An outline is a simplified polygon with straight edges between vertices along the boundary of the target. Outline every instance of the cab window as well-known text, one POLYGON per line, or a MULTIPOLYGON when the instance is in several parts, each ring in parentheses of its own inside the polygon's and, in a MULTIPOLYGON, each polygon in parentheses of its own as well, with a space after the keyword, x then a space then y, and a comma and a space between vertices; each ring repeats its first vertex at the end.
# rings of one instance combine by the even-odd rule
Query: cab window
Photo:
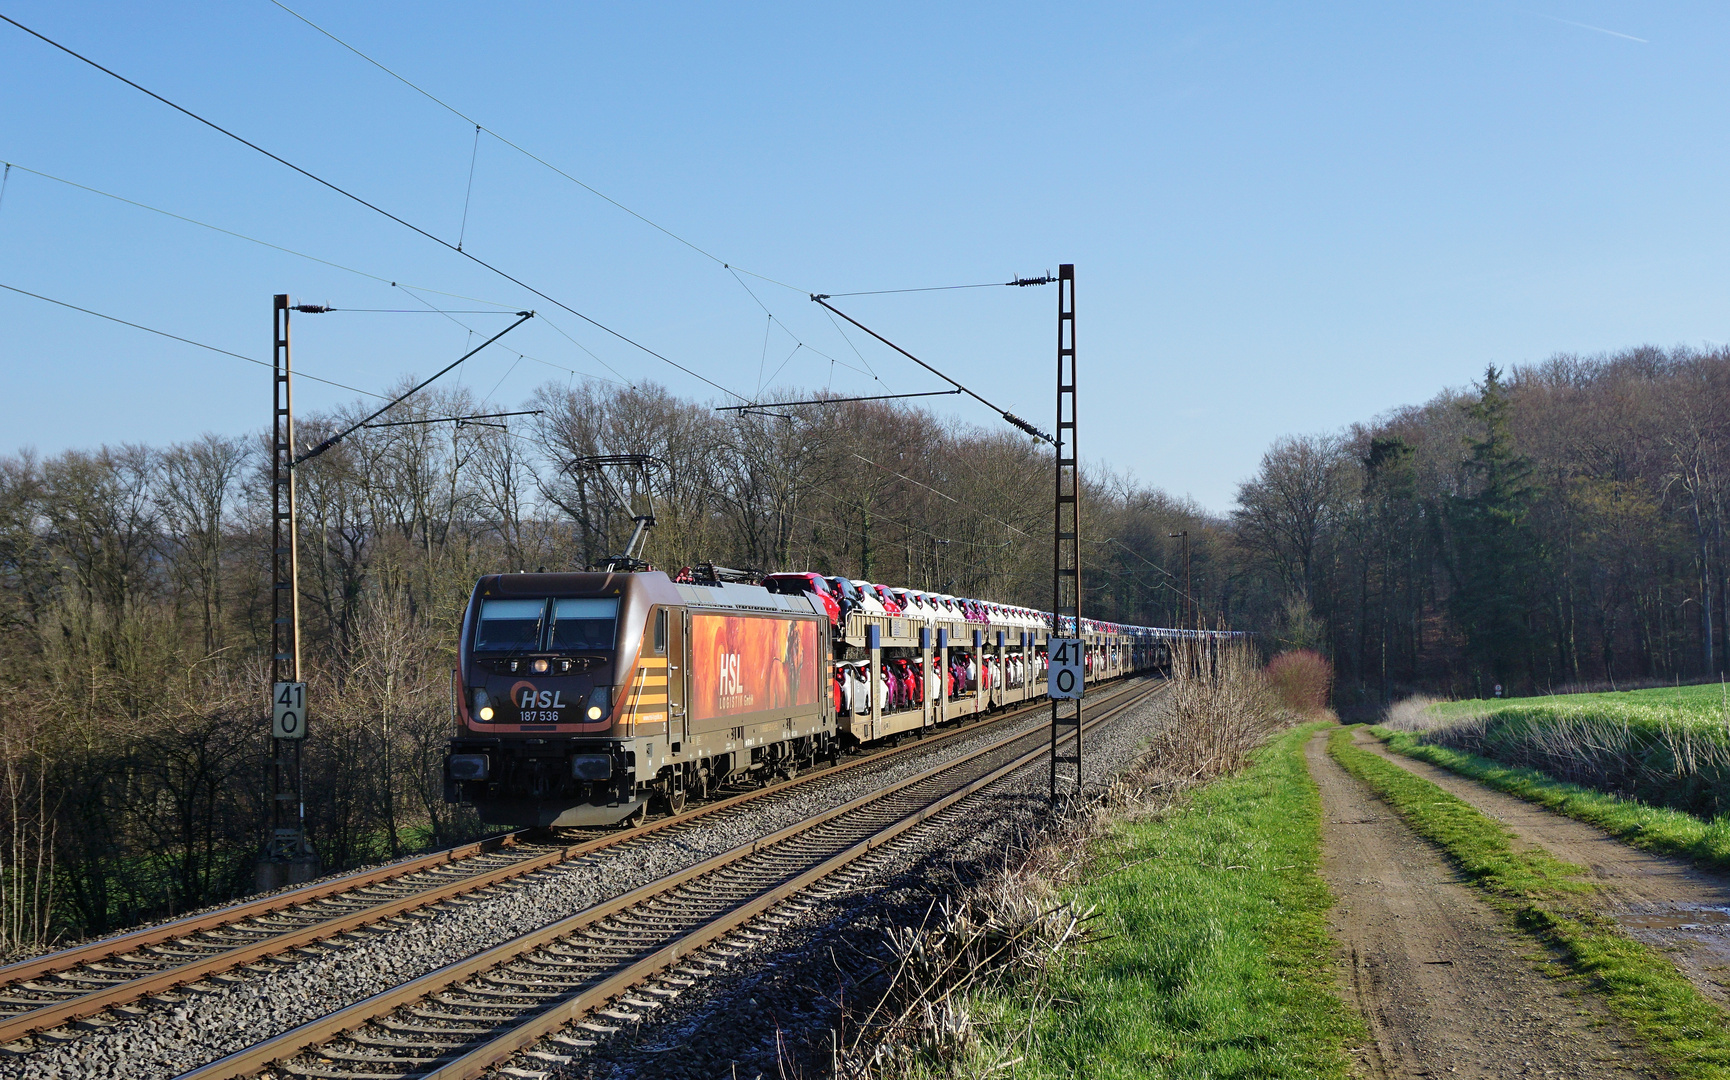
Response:
POLYGON ((543 599, 495 599, 483 601, 476 629, 474 648, 478 651, 532 651, 539 647, 546 604, 543 599))
POLYGON ((618 598, 582 598, 578 599, 554 599, 553 604, 553 621, 547 649, 557 651, 611 651, 614 647, 616 620, 619 603, 618 598))
POLYGON ((666 609, 657 609, 654 626, 653 649, 656 654, 665 654, 668 646, 668 629, 667 625, 668 613, 666 609))

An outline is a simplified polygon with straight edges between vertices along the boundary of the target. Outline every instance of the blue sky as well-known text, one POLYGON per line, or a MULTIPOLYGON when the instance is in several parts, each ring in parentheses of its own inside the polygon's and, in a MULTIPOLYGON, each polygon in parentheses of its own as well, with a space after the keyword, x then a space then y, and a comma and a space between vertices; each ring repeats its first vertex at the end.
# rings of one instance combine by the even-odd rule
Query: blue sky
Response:
MULTIPOLYGON (((452 105, 714 256, 783 284, 733 273, 496 141, 404 86, 265 0, 152 6, 3 0, 1 12, 444 238, 736 392, 798 387, 866 393, 942 389, 932 377, 855 334, 846 341, 805 294, 992 281, 1077 264, 1083 456, 1221 511, 1275 436, 1333 429, 1473 380, 1484 367, 1637 345, 1712 344, 1730 337, 1730 203, 1727 199, 1730 7, 1704 4, 1438 4, 832 5, 356 4, 291 0, 290 6, 452 105)), ((0 159, 378 275, 382 282, 253 245, 13 169, 0 205, 0 282, 267 360, 271 294, 346 308, 419 306, 395 281, 545 313, 461 369, 461 379, 506 407, 573 371, 659 383, 720 405, 725 395, 9 26, 0 23, 0 159)), ((268 419, 266 370, 0 291, 0 453, 254 430, 268 419)), ((1016 412, 1049 428, 1054 364, 1053 290, 1003 288, 847 298, 844 309, 1016 412)), ((296 320, 296 367, 370 390, 431 372, 465 350, 470 330, 438 315, 333 314, 296 320)), ((348 392, 301 382, 302 410, 353 399, 348 392)), ((941 398, 943 413, 983 425, 1000 423, 983 408, 941 398)), ((498 316, 461 316, 474 331, 503 326, 498 316)), ((485 306, 422 292, 440 306, 485 306)))

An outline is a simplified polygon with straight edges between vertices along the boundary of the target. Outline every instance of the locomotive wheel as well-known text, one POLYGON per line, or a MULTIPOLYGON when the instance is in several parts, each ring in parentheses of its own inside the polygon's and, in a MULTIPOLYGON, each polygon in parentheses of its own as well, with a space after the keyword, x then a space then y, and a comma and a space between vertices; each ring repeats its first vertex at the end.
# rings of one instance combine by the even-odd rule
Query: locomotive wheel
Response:
POLYGON ((666 799, 669 815, 677 815, 685 808, 687 799, 687 789, 683 787, 678 787, 668 795, 666 799))
POLYGON ((645 823, 648 807, 647 801, 620 821, 619 824, 625 828, 635 828, 645 823))

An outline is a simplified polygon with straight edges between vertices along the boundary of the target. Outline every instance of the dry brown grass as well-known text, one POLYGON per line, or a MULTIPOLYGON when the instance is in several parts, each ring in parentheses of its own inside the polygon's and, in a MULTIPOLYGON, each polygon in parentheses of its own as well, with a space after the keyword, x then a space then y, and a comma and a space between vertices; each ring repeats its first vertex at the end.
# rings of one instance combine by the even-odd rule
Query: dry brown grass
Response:
POLYGON ((1395 730, 1417 733, 1427 732, 1458 721, 1443 718, 1432 711, 1432 706, 1440 703, 1440 699, 1419 695, 1399 701, 1388 707, 1387 712, 1382 722, 1385 727, 1395 730))

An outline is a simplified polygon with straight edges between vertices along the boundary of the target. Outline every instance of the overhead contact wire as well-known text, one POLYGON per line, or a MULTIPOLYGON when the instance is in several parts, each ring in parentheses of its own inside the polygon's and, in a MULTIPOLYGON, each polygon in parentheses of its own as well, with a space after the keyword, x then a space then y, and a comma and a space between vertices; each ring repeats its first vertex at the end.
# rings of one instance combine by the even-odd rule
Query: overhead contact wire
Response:
MULTIPOLYGON (((279 245, 225 228, 15 163, 5 162, 6 166, 70 187, 261 246, 382 283, 401 290, 422 305, 424 312, 442 315, 472 335, 473 329, 453 316, 457 314, 511 314, 510 309, 493 301, 405 283, 279 245), (465 309, 444 309, 425 300, 420 293, 493 304, 501 310, 465 309)), ((542 321, 623 381, 623 376, 587 347, 543 316, 542 321)), ((614 380, 550 362, 531 355, 521 354, 523 358, 565 373, 610 383, 614 380)), ((346 311, 377 312, 409 312, 411 309, 339 309, 346 311)), ((347 389, 355 389, 339 383, 330 384, 347 389)), ((302 377, 324 382, 315 376, 306 375, 302 377)), ((383 397, 367 391, 356 391, 376 397, 383 397)), ((628 380, 618 384, 631 386, 628 380)))
MULTIPOLYGON (((278 0, 270 0, 274 5, 369 64, 450 113, 475 127, 476 136, 471 158, 469 189, 471 194, 475 157, 478 153, 478 137, 484 132, 544 167, 717 264, 737 278, 740 272, 796 292, 806 291, 726 261, 559 168, 493 130, 278 0)), ((858 370, 807 344, 769 309, 753 291, 740 280, 740 284, 772 321, 777 323, 803 348, 851 370, 858 370)), ((464 225, 465 229, 470 195, 465 195, 464 225)), ((761 362, 758 393, 762 391, 761 362)), ((876 378, 874 372, 860 372, 876 378)), ((457 248, 463 246, 460 234, 457 248)))
MULTIPOLYGON (((453 312, 435 307, 418 294, 414 287, 392 284, 426 307, 427 312, 441 314, 455 325, 465 330, 469 336, 467 340, 472 341, 475 330, 454 316, 453 312)), ((519 354, 519 358, 524 358, 573 375, 580 375, 586 379, 594 379, 606 382, 613 382, 613 380, 554 364, 526 354, 519 354)), ((540 319, 584 352, 605 366, 610 370, 614 370, 585 346, 543 317, 540 319)))
MULTIPOLYGON (((7 162, 5 166, 83 191, 94 194, 251 243, 396 287, 407 287, 389 278, 269 242, 258 238, 131 199, 106 191, 14 163, 7 162)), ((500 313, 510 313, 510 306, 479 298, 416 286, 421 291, 468 301, 493 304, 501 309, 500 313)))
MULTIPOLYGON (((727 268, 734 268, 719 257, 561 169, 459 110, 278 0, 270 0, 274 5, 368 63, 464 121, 475 125, 477 132, 482 131, 579 187, 710 260, 727 268)), ((796 292, 806 291, 742 267, 736 267, 743 273, 796 292)))
MULTIPOLYGON (((1 283, 0 288, 95 317, 261 366, 271 368, 272 364, 254 358, 153 328, 1 283)), ((382 399, 385 396, 299 371, 298 377, 315 381, 371 397, 382 399)))
POLYGON ((747 398, 681 364, 530 285, 513 275, 363 198, 309 171, 139 84, 134 81, 1 13, 0 19, 221 134, 285 166, 324 187, 386 218, 463 257, 622 341, 710 386, 742 401, 747 398))
POLYGON ((470 350, 423 381, 389 401, 382 407, 340 432, 327 438, 323 442, 295 458, 288 464, 292 468, 328 450, 347 436, 391 409, 507 334, 535 315, 530 311, 518 312, 517 321, 495 334, 486 341, 470 350))
MULTIPOLYGON (((756 293, 738 277, 737 268, 723 263, 723 268, 727 270, 738 284, 763 311, 771 323, 778 325, 795 341, 798 346, 830 361, 832 365, 838 363, 851 370, 876 378, 874 371, 863 371, 848 364, 841 362, 804 342, 784 321, 779 319, 766 305, 756 293)), ((760 398, 763 390, 763 383, 760 376, 757 393, 760 398)), ((764 351, 766 356, 767 337, 766 333, 764 345, 764 351)), ((774 381, 772 377, 769 381, 771 385, 774 381)), ((782 368, 786 367, 783 361, 782 368)))

